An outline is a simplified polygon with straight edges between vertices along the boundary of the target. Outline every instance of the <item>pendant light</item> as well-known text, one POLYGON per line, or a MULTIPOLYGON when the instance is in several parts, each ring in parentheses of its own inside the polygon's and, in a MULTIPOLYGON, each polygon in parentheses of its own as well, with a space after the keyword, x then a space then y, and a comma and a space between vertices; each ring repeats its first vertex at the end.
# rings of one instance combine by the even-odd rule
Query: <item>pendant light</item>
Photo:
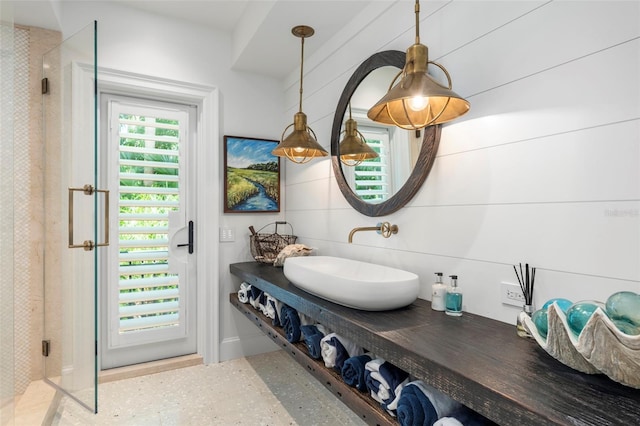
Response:
POLYGON ((294 36, 301 38, 300 90, 299 110, 294 116, 294 122, 285 128, 278 145, 272 152, 273 156, 286 157, 293 162, 300 164, 305 163, 316 157, 323 157, 328 155, 328 152, 317 142, 315 134, 311 128, 307 125, 307 117, 302 111, 303 77, 304 41, 305 37, 310 37, 315 33, 312 27, 302 25, 294 27, 291 31, 294 36), (293 126, 293 131, 285 137, 285 133, 293 126))
POLYGON ((420 43, 419 32, 419 14, 420 10, 419 1, 415 0, 416 32, 415 44, 407 49, 405 66, 392 82, 389 90, 386 95, 369 110, 367 115, 371 120, 409 130, 421 129, 427 126, 448 122, 468 112, 470 107, 469 102, 453 92, 450 75, 444 67, 428 60, 428 50, 426 46, 420 43), (433 79, 427 72, 428 64, 432 64, 443 71, 448 81, 448 86, 442 85, 433 79), (393 87, 393 83, 401 76, 400 82, 393 87))
POLYGON ((340 160, 345 166, 355 166, 360 164, 365 160, 376 158, 379 156, 367 143, 362 133, 357 130, 357 122, 351 117, 351 105, 349 102, 349 119, 345 121, 344 139, 341 141, 339 146, 340 160))

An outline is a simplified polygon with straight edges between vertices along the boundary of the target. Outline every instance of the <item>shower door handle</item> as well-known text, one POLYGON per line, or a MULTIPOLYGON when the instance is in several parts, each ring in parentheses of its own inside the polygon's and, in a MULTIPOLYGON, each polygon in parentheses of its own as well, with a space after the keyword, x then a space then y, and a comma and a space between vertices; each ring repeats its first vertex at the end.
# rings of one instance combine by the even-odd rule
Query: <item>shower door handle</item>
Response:
POLYGON ((68 188, 68 193, 69 197, 68 202, 68 248, 84 248, 85 251, 90 251, 97 247, 109 246, 109 190, 95 189, 91 184, 87 184, 80 188, 68 188), (96 244, 93 240, 86 240, 81 244, 74 244, 74 229, 73 225, 74 207, 74 192, 81 192, 85 195, 92 195, 97 192, 104 193, 105 197, 104 210, 104 242, 96 244))
POLYGON ((177 247, 183 247, 187 246, 188 248, 188 252, 189 254, 193 254, 194 248, 194 225, 193 221, 189 221, 188 224, 188 243, 178 244, 177 243, 177 247))

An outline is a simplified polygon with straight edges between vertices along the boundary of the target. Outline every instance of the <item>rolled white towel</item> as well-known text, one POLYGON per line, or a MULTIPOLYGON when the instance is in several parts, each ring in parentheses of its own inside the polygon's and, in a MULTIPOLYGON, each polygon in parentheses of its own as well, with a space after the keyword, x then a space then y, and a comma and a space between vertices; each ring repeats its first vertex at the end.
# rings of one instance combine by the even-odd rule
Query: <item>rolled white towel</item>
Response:
MULTIPOLYGON (((380 358, 375 358, 365 364, 365 370, 367 370, 371 373, 378 371, 381 364, 385 362, 385 360, 380 358)), ((379 390, 370 389, 370 396, 379 403, 383 404, 383 398, 379 394, 379 390)), ((388 392, 387 395, 388 398, 388 392)))
POLYGON ((241 303, 245 303, 245 304, 249 302, 249 294, 251 287, 251 285, 245 282, 241 282, 240 288, 238 292, 238 298, 241 303))
POLYGON ((406 380, 401 383, 397 386, 396 387, 394 391, 395 397, 388 405, 387 403, 387 410, 391 410, 393 411, 397 410, 398 402, 400 398, 403 387, 410 382, 409 381, 408 377, 406 380))
POLYGON ((261 296, 258 298, 257 303, 257 308, 260 312, 266 316, 268 316, 267 312, 267 308, 268 302, 267 304, 268 293, 264 292, 263 292, 261 296))
POLYGON ((435 426, 464 426, 460 421, 453 417, 444 417, 439 419, 432 425, 435 426))
POLYGON ((251 304, 255 309, 260 310, 260 299, 262 296, 263 292, 256 287, 257 288, 252 287, 249 292, 249 304, 251 304))
POLYGON ((364 350, 359 346, 345 337, 337 335, 336 333, 329 333, 321 341, 321 352, 324 363, 327 368, 332 368, 336 366, 336 362, 339 355, 338 350, 331 342, 331 339, 335 337, 344 348, 348 355, 345 359, 354 356, 358 356, 363 354, 364 350))
POLYGON ((398 402, 400 398, 402 390, 409 382, 409 378, 408 377, 392 389, 394 397, 391 399, 392 394, 391 391, 391 386, 379 372, 372 372, 371 377, 379 381, 381 385, 378 390, 377 395, 378 398, 373 398, 386 405, 386 409, 389 411, 393 411, 397 409, 398 402))
POLYGON ((266 300, 265 305, 263 305, 262 311, 264 315, 272 319, 275 319, 277 314, 276 313, 276 304, 277 300, 267 293, 264 293, 266 300))
POLYGON ((382 359, 378 358, 370 361, 365 365, 365 376, 371 397, 378 402, 394 417, 396 411, 402 390, 410 381, 409 374, 382 359))
POLYGON ((281 326, 280 319, 280 311, 282 308, 282 303, 268 293, 265 293, 265 303, 264 308, 262 312, 267 316, 273 320, 274 325, 281 326))

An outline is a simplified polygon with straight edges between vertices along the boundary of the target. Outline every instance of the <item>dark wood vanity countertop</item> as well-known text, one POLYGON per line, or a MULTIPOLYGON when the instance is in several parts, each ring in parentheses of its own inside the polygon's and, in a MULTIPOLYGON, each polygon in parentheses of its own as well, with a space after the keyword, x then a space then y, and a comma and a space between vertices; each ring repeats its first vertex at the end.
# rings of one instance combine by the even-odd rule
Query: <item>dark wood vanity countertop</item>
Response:
POLYGON ((640 425, 640 390, 621 385, 602 375, 587 375, 571 369, 550 356, 532 339, 519 338, 516 334, 515 326, 465 312, 461 317, 453 317, 432 310, 429 301, 419 299, 408 307, 392 311, 370 312, 347 308, 314 296, 296 287, 287 280, 282 269, 254 262, 230 264, 232 274, 268 293, 279 300, 408 372, 415 378, 424 380, 457 400, 501 425, 536 425, 551 424, 574 425, 640 425))

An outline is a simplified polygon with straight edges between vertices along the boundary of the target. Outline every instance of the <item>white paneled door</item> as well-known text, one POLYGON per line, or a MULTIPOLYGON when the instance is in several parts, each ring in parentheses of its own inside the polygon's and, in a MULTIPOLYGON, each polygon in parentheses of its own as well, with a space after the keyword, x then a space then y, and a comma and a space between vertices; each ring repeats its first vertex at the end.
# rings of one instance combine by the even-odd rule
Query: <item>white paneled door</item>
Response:
POLYGON ((107 126, 106 179, 114 201, 110 209, 112 220, 111 235, 117 236, 102 264, 107 279, 100 307, 102 311, 101 368, 105 369, 188 354, 196 353, 196 284, 195 197, 190 194, 195 190, 194 171, 192 166, 195 135, 195 108, 191 106, 111 95, 107 95, 101 104, 104 109, 103 124, 107 126))

